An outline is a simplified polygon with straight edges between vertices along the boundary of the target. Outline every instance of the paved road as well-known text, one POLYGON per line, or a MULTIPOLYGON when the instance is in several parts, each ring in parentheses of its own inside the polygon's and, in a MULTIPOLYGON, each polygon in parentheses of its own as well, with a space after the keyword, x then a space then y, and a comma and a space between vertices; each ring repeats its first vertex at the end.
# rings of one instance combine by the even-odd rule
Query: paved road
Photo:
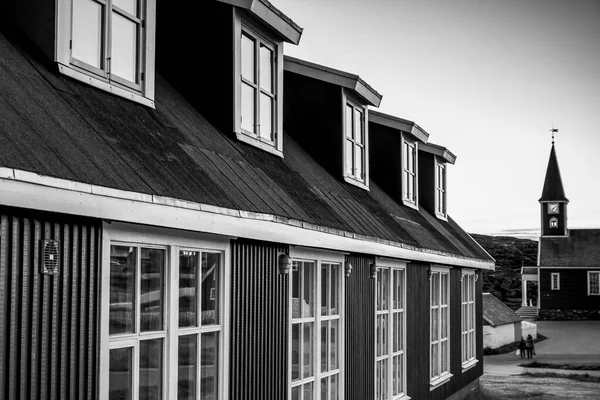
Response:
MULTIPOLYGON (((538 327, 538 332, 549 338, 536 344, 536 356, 532 359, 540 362, 581 364, 588 363, 600 364, 600 321, 537 321, 538 327)), ((525 373, 526 369, 518 365, 528 361, 513 353, 484 357, 484 373, 499 375, 519 375, 525 373)), ((590 371, 581 371, 585 373, 590 373, 590 371)))

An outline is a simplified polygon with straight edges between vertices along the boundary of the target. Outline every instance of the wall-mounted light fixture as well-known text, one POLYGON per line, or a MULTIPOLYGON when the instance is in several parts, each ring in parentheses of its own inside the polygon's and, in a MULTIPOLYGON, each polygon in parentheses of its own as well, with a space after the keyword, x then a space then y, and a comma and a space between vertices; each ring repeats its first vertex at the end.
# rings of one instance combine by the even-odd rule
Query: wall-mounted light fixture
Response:
POLYGON ((280 253, 278 257, 278 265, 279 273, 287 275, 289 273, 292 262, 290 256, 284 253, 280 253))
POLYGON ((428 277, 428 281, 431 282, 432 275, 432 271, 430 267, 429 267, 427 271, 428 277))
POLYGON ((352 271, 352 266, 348 259, 346 259, 345 262, 345 275, 347 279, 350 275, 352 271))
POLYGON ((479 273, 480 273, 479 271, 475 271, 475 282, 477 282, 479 277, 479 273))
POLYGON ((377 266, 375 263, 371 263, 370 266, 370 279, 376 279, 377 275, 377 266))

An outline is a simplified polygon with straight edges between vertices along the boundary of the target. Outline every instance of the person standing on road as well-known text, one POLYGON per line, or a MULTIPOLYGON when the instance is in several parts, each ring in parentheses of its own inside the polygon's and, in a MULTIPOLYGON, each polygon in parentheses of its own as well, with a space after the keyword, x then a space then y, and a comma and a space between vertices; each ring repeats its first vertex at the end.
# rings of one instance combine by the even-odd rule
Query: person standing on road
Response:
POLYGON ((522 337, 521 336, 521 340, 518 346, 518 347, 520 354, 521 358, 523 358, 525 357, 526 347, 526 343, 524 338, 522 337))
POLYGON ((530 359, 533 357, 534 351, 534 342, 532 337, 529 333, 525 342, 525 347, 527 354, 527 358, 530 359))

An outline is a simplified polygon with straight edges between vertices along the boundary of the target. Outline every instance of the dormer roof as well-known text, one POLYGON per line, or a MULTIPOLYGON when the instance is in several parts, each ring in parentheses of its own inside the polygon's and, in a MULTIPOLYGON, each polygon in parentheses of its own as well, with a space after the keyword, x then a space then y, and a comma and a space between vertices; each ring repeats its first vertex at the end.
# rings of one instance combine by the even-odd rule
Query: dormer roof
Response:
POLYGON ((456 160, 456 156, 446 148, 442 146, 432 143, 427 143, 419 146, 419 150, 425 152, 435 155, 443 159, 442 160, 451 164, 454 164, 456 160))
POLYGON ((554 144, 552 144, 550 155, 545 178, 541 199, 540 197, 539 202, 552 201, 564 201, 568 202, 564 192, 561 176, 559 168, 554 144))
POLYGON ((342 71, 285 55, 284 62, 284 70, 288 71, 343 87, 352 91, 369 105, 379 107, 383 96, 379 93, 361 78, 357 75, 342 71))
POLYGON ((369 121, 375 123, 405 132, 412 134, 416 138, 423 143, 427 143, 429 135, 425 130, 415 123, 415 122, 394 116, 373 110, 369 112, 369 121))
POLYGON ((287 42, 298 45, 303 31, 303 29, 269 2, 266 0, 216 0, 223 3, 227 3, 246 10, 269 26, 274 30, 287 42))

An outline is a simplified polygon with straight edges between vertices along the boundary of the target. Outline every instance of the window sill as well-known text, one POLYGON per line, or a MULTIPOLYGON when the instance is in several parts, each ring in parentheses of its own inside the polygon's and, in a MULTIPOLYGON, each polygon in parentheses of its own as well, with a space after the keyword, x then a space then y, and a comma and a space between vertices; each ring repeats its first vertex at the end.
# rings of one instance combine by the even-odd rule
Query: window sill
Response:
POLYGON ((438 219, 442 220, 447 222, 448 221, 447 216, 446 214, 437 213, 436 211, 436 214, 435 214, 438 219))
POLYGON ((248 144, 275 155, 284 158, 283 152, 272 145, 272 144, 264 142, 256 138, 250 136, 243 133, 236 132, 237 139, 248 144))
POLYGON ((123 88, 96 78, 92 75, 80 71, 76 69, 58 62, 59 72, 74 79, 97 88, 146 106, 153 108, 155 108, 155 104, 153 100, 145 97, 142 95, 123 88))
POLYGON ((454 374, 448 373, 447 373, 435 379, 430 382, 430 390, 433 390, 439 387, 448 382, 453 375, 454 374))
POLYGON ((419 209, 418 205, 415 201, 414 203, 409 201, 405 199, 403 199, 403 204, 408 207, 412 208, 418 211, 419 209))
POLYGON ((348 183, 369 191, 369 188, 367 184, 363 182, 357 180, 352 177, 350 177, 346 175, 344 175, 344 181, 348 183))
POLYGON ((393 397, 392 396, 393 400, 409 400, 412 398, 405 394, 403 394, 397 397, 393 397))
POLYGON ((479 360, 475 359, 462 364, 462 371, 463 373, 477 365, 478 361, 479 360))

